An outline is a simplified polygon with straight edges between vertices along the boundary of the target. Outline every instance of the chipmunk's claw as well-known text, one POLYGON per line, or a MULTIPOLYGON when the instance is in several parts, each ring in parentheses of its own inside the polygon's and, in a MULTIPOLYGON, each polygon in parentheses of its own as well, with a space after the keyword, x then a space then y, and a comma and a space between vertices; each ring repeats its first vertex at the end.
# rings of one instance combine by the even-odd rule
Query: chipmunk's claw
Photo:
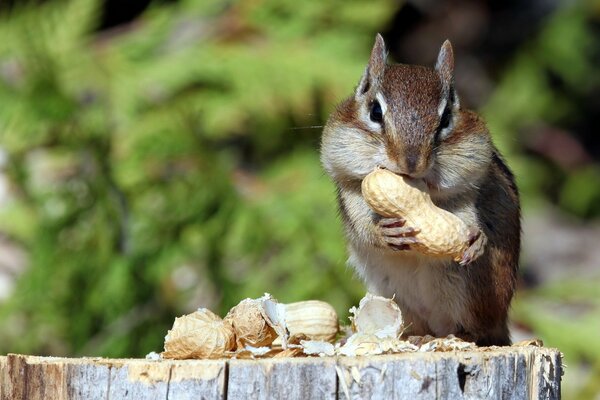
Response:
POLYGON ((465 266, 470 264, 478 258, 484 253, 487 240, 486 236, 482 234, 481 229, 474 227, 469 229, 468 242, 469 246, 462 255, 462 256, 459 262, 460 265, 465 266))
POLYGON ((411 245, 413 245, 420 242, 418 238, 414 237, 421 231, 411 227, 405 226, 406 222, 403 218, 383 218, 378 222, 384 242, 391 248, 396 251, 411 250, 411 245))

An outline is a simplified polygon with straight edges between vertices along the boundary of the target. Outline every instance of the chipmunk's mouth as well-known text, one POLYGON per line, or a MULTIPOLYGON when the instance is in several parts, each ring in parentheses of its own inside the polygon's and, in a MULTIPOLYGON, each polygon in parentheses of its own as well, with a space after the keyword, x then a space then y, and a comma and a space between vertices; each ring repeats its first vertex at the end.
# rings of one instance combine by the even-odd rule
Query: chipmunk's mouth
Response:
POLYGON ((394 174, 407 179, 416 179, 409 175, 398 171, 391 168, 388 168, 384 166, 377 166, 376 169, 383 169, 388 171, 394 173, 394 174))
POLYGON ((426 182, 424 178, 420 177, 411 176, 410 174, 407 174, 391 168, 388 168, 384 166, 377 166, 376 170, 377 169, 384 169, 397 175, 405 179, 406 181, 411 182, 425 181, 426 182))

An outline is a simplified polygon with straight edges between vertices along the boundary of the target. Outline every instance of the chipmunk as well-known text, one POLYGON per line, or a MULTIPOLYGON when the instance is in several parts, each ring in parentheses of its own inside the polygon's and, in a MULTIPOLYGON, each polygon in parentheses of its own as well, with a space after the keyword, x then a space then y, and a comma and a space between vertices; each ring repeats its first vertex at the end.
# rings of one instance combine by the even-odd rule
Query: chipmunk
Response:
POLYGON ((508 310, 515 290, 520 248, 520 205, 518 192, 513 175, 494 145, 484 122, 475 112, 462 108, 455 89, 453 49, 449 41, 443 43, 434 68, 413 65, 387 64, 384 39, 377 35, 368 64, 353 95, 345 100, 332 112, 323 131, 321 146, 321 163, 336 185, 339 210, 344 224, 350 254, 349 261, 372 293, 395 298, 403 314, 408 335, 424 335, 445 336, 451 334, 480 345, 509 345, 511 341, 507 325, 508 310), (425 182, 436 205, 458 216, 469 226, 468 247, 460 261, 428 256, 411 250, 411 245, 418 241, 417 232, 401 218, 383 218, 369 208, 361 194, 361 182, 376 166, 425 182))

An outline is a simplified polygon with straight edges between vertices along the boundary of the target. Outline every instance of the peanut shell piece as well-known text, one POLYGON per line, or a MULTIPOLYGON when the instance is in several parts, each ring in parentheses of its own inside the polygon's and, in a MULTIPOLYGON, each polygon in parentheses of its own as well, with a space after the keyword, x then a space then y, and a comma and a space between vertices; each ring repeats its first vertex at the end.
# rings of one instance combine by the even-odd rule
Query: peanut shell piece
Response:
POLYGON ((393 299, 391 299, 367 293, 360 302, 358 307, 353 307, 350 309, 353 334, 347 338, 346 342, 339 350, 339 354, 348 356, 371 355, 393 352, 410 351, 405 342, 398 339, 404 327, 402 314, 400 309, 393 299))
POLYGON ((319 341, 334 342, 339 330, 338 317, 334 308, 329 304, 325 302, 316 300, 310 300, 293 303, 285 304, 285 316, 286 326, 291 336, 302 334, 314 341, 319 341))
POLYGON ((223 357, 225 353, 235 348, 235 334, 233 328, 229 322, 225 321, 207 309, 199 309, 196 312, 176 318, 173 327, 166 336, 164 345, 165 351, 161 354, 163 358, 176 359, 207 358, 219 358, 223 357))
POLYGON ((352 323, 352 330, 357 333, 372 335, 381 338, 389 337, 396 338, 400 335, 404 326, 404 322, 400 308, 393 299, 391 299, 367 293, 361 300, 358 307, 353 307, 349 310, 352 315, 350 319, 352 323))
POLYGON ((411 248, 422 253, 437 256, 451 256, 455 261, 459 261, 468 246, 469 231, 465 223, 455 215, 434 205, 425 185, 422 181, 407 179, 387 170, 378 168, 364 178, 362 185, 362 194, 369 207, 383 217, 388 217, 402 218, 406 220, 407 225, 420 231, 416 236, 421 243, 411 244, 411 248))
POLYGON ((230 322, 233 327, 236 334, 236 341, 238 349, 248 346, 257 347, 269 346, 278 336, 274 328, 270 326, 264 316, 264 312, 261 299, 256 300, 252 299, 245 299, 236 306, 232 308, 225 318, 226 321, 230 322))

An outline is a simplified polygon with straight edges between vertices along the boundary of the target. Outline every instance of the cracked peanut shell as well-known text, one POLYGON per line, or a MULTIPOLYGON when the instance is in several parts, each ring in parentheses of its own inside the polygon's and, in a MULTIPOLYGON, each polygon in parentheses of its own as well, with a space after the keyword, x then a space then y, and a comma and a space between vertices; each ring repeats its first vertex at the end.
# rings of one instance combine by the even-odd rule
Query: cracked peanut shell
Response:
POLYGON ((219 358, 223 357, 225 353, 235 348, 235 334, 233 328, 229 322, 223 320, 218 316, 207 309, 199 309, 196 312, 176 318, 173 327, 166 336, 164 345, 165 351, 160 355, 164 358, 174 359, 211 358, 219 358))
POLYGON ((265 318, 265 313, 261 299, 246 299, 242 301, 236 306, 231 309, 225 318, 226 321, 230 322, 233 327, 236 334, 236 341, 238 349, 244 348, 245 346, 258 347, 269 346, 278 336, 274 328, 270 326, 268 321, 265 318))

